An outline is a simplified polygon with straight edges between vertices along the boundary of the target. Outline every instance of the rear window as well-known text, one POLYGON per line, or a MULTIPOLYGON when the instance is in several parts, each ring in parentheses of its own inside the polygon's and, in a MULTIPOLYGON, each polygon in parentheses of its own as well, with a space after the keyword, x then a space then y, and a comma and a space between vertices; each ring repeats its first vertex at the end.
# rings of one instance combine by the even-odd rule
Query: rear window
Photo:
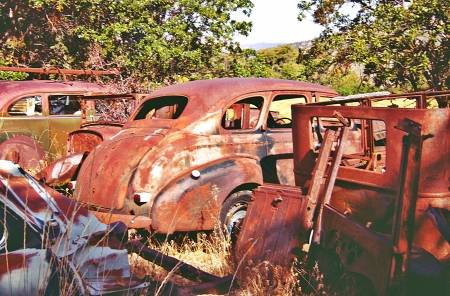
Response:
POLYGON ((8 114, 14 116, 29 116, 42 115, 42 100, 41 96, 31 96, 29 97, 23 98, 17 101, 11 105, 8 109, 8 114))
POLYGON ((187 104, 188 98, 181 96, 164 96, 166 97, 161 97, 150 99, 142 103, 137 114, 133 120, 150 119, 177 119, 181 115, 187 104))

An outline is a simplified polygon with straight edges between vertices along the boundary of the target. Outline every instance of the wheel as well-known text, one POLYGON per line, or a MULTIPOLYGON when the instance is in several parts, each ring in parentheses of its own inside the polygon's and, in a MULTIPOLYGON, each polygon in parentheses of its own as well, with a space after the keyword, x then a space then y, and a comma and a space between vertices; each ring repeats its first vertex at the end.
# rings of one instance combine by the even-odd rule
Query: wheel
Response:
POLYGON ((226 199, 221 208, 219 217, 221 223, 225 226, 227 234, 231 236, 232 243, 235 243, 241 227, 244 217, 245 217, 248 205, 251 199, 252 191, 248 190, 242 190, 244 191, 239 191, 231 195, 226 199))

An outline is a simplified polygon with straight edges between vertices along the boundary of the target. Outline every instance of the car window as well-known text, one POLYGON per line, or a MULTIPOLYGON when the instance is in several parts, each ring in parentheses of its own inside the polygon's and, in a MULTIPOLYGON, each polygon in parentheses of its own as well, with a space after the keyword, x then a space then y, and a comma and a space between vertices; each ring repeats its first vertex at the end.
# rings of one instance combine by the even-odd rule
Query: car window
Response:
MULTIPOLYGON (((384 121, 355 118, 345 118, 350 130, 348 134, 341 165, 346 167, 371 171, 381 173, 385 172, 386 154, 386 146, 387 140, 386 125, 384 121)), ((321 146, 326 129, 336 129, 343 126, 341 121, 334 117, 316 117, 311 119, 312 127, 311 133, 312 147, 314 152, 318 153, 321 146)))
POLYGON ((86 111, 86 121, 105 121, 126 122, 129 118, 132 113, 135 109, 137 105, 136 100, 129 97, 117 98, 102 98, 100 96, 94 99, 90 98, 86 99, 83 98, 83 105, 86 111))
POLYGON ((31 96, 24 98, 20 99, 11 105, 8 109, 8 114, 14 116, 29 116, 42 115, 42 100, 41 96, 31 96))
POLYGON ((50 95, 49 98, 49 111, 50 115, 78 114, 80 112, 81 106, 80 108, 80 103, 77 95, 50 95))
POLYGON ((249 98, 242 100, 236 102, 227 108, 222 117, 222 127, 225 129, 254 129, 258 122, 261 113, 260 111, 262 107, 263 103, 263 97, 255 97, 253 98, 249 98))
POLYGON ((154 98, 149 100, 142 103, 137 114, 134 118, 134 120, 149 119, 177 119, 182 113, 187 104, 187 98, 180 96, 169 96, 165 97, 154 98))
POLYGON ((268 116, 267 124, 269 128, 291 128, 292 124, 291 105, 296 104, 302 103, 306 103, 306 98, 303 96, 284 95, 275 97, 270 106, 270 112, 268 116))

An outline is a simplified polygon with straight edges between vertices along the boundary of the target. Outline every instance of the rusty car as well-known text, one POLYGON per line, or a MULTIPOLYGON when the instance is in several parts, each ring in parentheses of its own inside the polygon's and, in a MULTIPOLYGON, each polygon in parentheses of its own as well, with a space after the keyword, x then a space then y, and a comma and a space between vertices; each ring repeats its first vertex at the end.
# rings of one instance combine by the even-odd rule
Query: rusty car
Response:
POLYGON ((450 127, 449 91, 423 92, 374 96, 355 96, 351 98, 335 98, 329 101, 292 106, 293 120, 293 142, 295 185, 265 184, 255 189, 236 246, 237 254, 245 254, 247 259, 254 262, 267 261, 274 265, 290 266, 293 261, 306 257, 311 265, 317 262, 327 284, 337 286, 344 276, 352 275, 368 283, 367 287, 376 295, 446 295, 448 279, 445 268, 449 266, 450 242, 450 157, 450 144, 448 135, 450 127))
POLYGON ((96 83, 75 81, 40 80, 10 81, 0 81, 0 109, 1 115, 0 142, 19 136, 27 136, 32 138, 42 147, 44 151, 49 153, 51 161, 66 155, 65 151, 68 133, 79 128, 81 122, 79 113, 81 109, 79 96, 88 95, 114 93, 114 90, 107 86, 96 83))
POLYGON ((89 208, 100 220, 109 222, 122 221, 129 227, 142 228, 165 234, 176 232, 207 230, 213 229, 217 218, 231 229, 242 218, 251 195, 251 190, 265 182, 284 184, 294 184, 292 159, 291 104, 327 100, 338 95, 333 89, 310 83, 277 79, 225 78, 190 82, 169 86, 156 91, 144 98, 120 131, 106 139, 101 139, 87 129, 84 134, 82 130, 77 131, 77 141, 83 142, 86 147, 93 147, 78 170, 73 198, 89 208))

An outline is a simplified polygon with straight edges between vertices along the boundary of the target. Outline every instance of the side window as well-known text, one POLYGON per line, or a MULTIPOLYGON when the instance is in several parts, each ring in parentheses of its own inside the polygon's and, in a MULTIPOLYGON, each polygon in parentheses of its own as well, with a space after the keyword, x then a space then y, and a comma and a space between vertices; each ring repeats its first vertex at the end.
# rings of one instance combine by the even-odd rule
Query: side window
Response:
POLYGON ((270 106, 270 113, 268 114, 267 125, 270 128, 291 128, 292 124, 291 105, 296 104, 302 103, 306 103, 306 97, 302 96, 283 95, 275 97, 270 106))
POLYGON ((178 96, 169 96, 167 97, 162 97, 150 99, 144 102, 141 106, 134 120, 149 119, 177 119, 182 113, 187 104, 188 100, 186 97, 178 96))
MULTIPOLYGON (((341 165, 345 167, 372 171, 380 173, 384 172, 386 160, 386 126, 384 121, 378 120, 373 120, 354 118, 346 118, 349 125, 350 129, 346 142, 344 153, 342 158, 341 165)), ((315 117, 311 119, 312 127, 311 135, 312 141, 312 148, 314 152, 318 153, 321 146, 323 137, 325 133, 326 129, 335 129, 342 126, 341 122, 335 118, 329 117, 315 117)))
POLYGON ((42 100, 41 96, 31 96, 29 97, 23 98, 17 101, 11 105, 8 109, 8 114, 14 116, 29 116, 42 115, 42 100))
POLYGON ((261 112, 260 113, 263 103, 263 97, 255 97, 241 100, 234 103, 228 107, 222 117, 222 127, 225 129, 232 129, 236 130, 245 129, 254 129, 258 122, 261 112))
POLYGON ((78 114, 78 112, 82 112, 79 110, 81 109, 79 100, 77 95, 50 95, 49 98, 49 109, 50 115, 55 115, 74 114, 78 114))

